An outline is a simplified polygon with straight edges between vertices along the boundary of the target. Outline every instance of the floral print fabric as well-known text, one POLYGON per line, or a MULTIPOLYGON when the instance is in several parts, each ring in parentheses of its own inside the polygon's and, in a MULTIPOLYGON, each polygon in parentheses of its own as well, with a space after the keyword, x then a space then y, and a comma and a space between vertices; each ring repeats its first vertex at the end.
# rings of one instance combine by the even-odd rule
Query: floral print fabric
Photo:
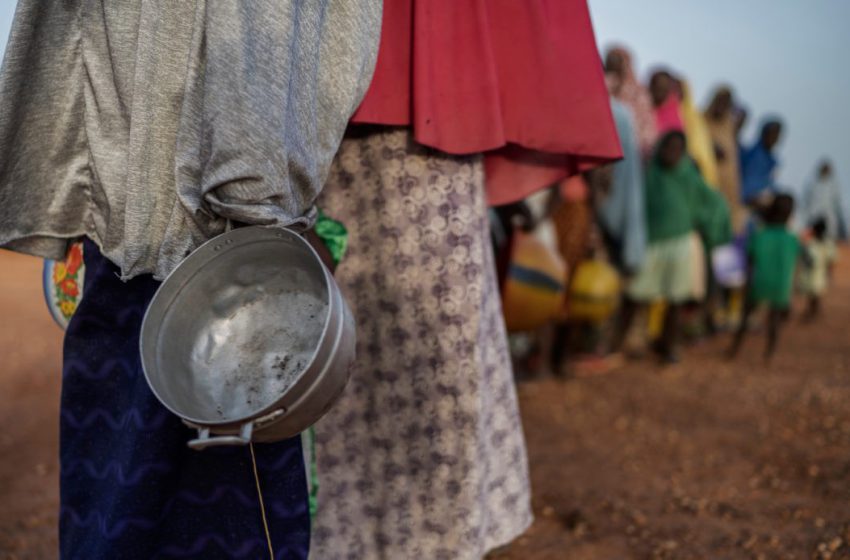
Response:
POLYGON ((518 536, 531 522, 527 463, 497 285, 486 211, 481 157, 451 157, 415 144, 406 130, 397 129, 346 138, 341 146, 320 204, 326 212, 343 222, 350 232, 348 254, 337 270, 338 280, 357 318, 358 354, 349 387, 341 400, 317 426, 317 452, 320 483, 318 512, 314 527, 310 557, 323 560, 350 559, 475 559, 518 536))
POLYGON ((64 329, 67 325, 77 308, 82 297, 85 273, 85 267, 83 261, 83 242, 76 242, 71 244, 64 261, 46 260, 43 275, 43 284, 46 301, 50 312, 55 321, 64 329))

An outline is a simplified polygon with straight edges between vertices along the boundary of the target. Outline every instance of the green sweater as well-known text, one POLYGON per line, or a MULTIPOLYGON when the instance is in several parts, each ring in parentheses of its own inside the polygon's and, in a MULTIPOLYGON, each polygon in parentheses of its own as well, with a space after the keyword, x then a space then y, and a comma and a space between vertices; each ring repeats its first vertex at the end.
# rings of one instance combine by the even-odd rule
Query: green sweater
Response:
POLYGON ((657 242, 682 236, 694 231, 700 232, 708 247, 713 247, 727 242, 731 237, 731 231, 728 206, 719 194, 714 191, 705 183, 692 161, 684 156, 677 165, 669 169, 662 167, 656 158, 651 162, 647 171, 646 184, 646 207, 648 236, 649 242, 657 242))
POLYGON ((769 225, 760 229, 749 238, 747 252, 751 263, 750 296, 755 303, 767 303, 775 307, 785 309, 790 305, 795 267, 800 253, 800 245, 797 237, 784 226, 769 225))

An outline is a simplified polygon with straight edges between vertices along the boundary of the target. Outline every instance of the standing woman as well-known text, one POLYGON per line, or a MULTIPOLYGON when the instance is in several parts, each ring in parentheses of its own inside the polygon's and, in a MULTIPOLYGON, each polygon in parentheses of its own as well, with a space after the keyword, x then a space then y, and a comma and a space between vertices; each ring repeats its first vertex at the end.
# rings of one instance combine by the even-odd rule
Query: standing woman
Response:
POLYGON ((316 426, 320 494, 312 549, 317 560, 477 559, 518 536, 531 522, 526 456, 489 237, 487 205, 517 201, 567 175, 619 157, 620 153, 585 0, 436 2, 408 1, 387 2, 376 76, 338 154, 322 202, 328 213, 346 224, 350 235, 348 254, 337 270, 338 280, 351 303, 358 323, 358 357, 348 390, 337 406, 316 426))
POLYGON ((825 234, 826 239, 833 242, 848 239, 847 222, 841 194, 841 189, 834 174, 831 164, 827 159, 819 164, 814 176, 806 185, 801 212, 805 227, 810 227, 819 220, 824 220, 826 229, 825 234))
POLYGON ((605 60, 605 69, 611 95, 631 110, 634 125, 637 135, 640 152, 647 159, 652 153, 658 138, 658 133, 652 101, 648 90, 638 80, 635 73, 631 54, 625 47, 614 47, 607 52, 605 60))
POLYGON ((611 167, 610 183, 604 193, 598 189, 594 189, 594 200, 597 220, 600 226, 612 262, 624 277, 629 277, 638 271, 644 261, 647 245, 647 225, 646 221, 644 175, 631 113, 626 106, 612 98, 612 111, 623 151, 623 158, 611 167))
POLYGON ((763 119, 759 135, 755 143, 750 147, 741 151, 740 159, 741 171, 741 201, 748 206, 763 207, 774 196, 776 189, 775 175, 779 162, 775 152, 783 132, 783 125, 781 120, 772 117, 763 119))
POLYGON ((745 225, 747 215, 745 207, 741 203, 739 158, 737 121, 733 97, 731 89, 725 86, 721 86, 716 90, 708 107, 705 112, 705 119, 714 144, 717 161, 718 182, 717 186, 730 208, 734 232, 742 232, 745 225))
POLYGON ((268 516, 261 511, 249 448, 243 447, 192 451, 185 446, 193 433, 159 403, 145 381, 138 352, 141 320, 160 282, 187 254, 234 222, 310 228, 316 216, 314 204, 348 120, 366 89, 376 58, 381 9, 379 0, 316 0, 300 3, 224 0, 205 2, 117 2, 20 0, 0 76, 0 246, 47 258, 62 258, 72 240, 85 238, 85 294, 66 331, 61 402, 59 557, 69 560, 149 560, 153 558, 307 558, 310 531, 305 474, 299 439, 254 446, 268 516))
POLYGON ((681 111, 689 154, 694 161, 707 184, 713 188, 717 188, 718 182, 718 175, 717 160, 712 138, 704 116, 697 108, 693 100, 690 85, 685 79, 679 79, 678 86, 681 96, 681 111))
POLYGON ((657 130, 662 135, 672 131, 684 132, 685 127, 681 107, 681 94, 678 81, 671 73, 665 70, 656 70, 650 78, 649 89, 653 104, 657 130))

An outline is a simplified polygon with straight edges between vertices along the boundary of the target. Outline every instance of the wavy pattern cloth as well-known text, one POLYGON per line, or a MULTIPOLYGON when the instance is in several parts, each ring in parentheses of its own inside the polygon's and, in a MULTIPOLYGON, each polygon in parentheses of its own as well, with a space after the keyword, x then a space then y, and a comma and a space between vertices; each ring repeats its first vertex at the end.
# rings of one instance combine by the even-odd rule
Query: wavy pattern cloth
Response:
MULTIPOLYGON (((135 560, 201 558, 207 560, 268 558, 268 553, 248 447, 214 448, 199 452, 188 449, 186 443, 193 433, 161 405, 149 389, 142 372, 138 349, 139 333, 143 314, 158 285, 148 274, 123 283, 118 278, 118 268, 105 259, 91 241, 85 241, 86 276, 85 295, 66 332, 61 413, 61 480, 60 547, 63 560, 135 560)), ((256 445, 258 466, 276 560, 307 558, 310 526, 306 480, 300 437, 278 443, 256 445)))

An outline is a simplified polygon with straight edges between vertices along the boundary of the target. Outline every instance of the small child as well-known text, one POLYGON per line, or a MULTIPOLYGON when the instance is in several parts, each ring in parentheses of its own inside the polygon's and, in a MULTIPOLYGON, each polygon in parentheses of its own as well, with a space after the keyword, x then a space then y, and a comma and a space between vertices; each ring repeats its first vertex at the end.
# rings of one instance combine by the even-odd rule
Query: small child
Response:
POLYGON ((747 296, 742 319, 729 352, 730 357, 734 357, 738 352, 749 326, 749 320, 752 313, 760 304, 768 304, 768 337, 765 355, 765 359, 769 361, 774 353, 780 325, 789 312, 795 267, 800 254, 800 244, 796 236, 790 232, 787 225, 794 208, 794 199, 786 194, 778 194, 764 214, 765 225, 752 234, 747 244, 747 253, 749 264, 749 276, 747 286, 747 296))
POLYGON ((812 225, 811 238, 804 243, 803 260, 804 265, 800 275, 800 290, 808 299, 808 306, 803 320, 813 320, 820 314, 820 300, 828 287, 829 279, 829 270, 835 257, 835 244, 827 237, 827 221, 821 217, 812 225))
MULTIPOLYGON (((698 295, 703 277, 694 263, 703 264, 702 258, 697 251, 700 241, 696 233, 709 234, 715 209, 710 188, 706 185, 693 162, 687 155, 685 135, 677 130, 664 135, 658 143, 655 154, 648 167, 645 184, 645 205, 648 245, 644 261, 627 288, 611 347, 613 353, 621 350, 630 327, 639 308, 660 300, 667 302, 660 339, 652 346, 663 363, 674 363, 678 361, 679 316, 683 304, 698 295)), ((728 212, 724 204, 720 210, 728 212)))

